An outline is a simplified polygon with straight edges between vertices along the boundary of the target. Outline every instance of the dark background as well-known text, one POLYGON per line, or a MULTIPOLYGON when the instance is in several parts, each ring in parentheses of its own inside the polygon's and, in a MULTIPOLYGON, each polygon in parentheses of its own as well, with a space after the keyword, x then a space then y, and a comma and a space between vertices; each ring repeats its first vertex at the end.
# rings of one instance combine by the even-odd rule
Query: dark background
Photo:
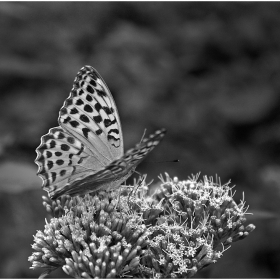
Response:
MULTIPOLYGON (((77 71, 85 64, 91 65, 99 71, 111 90, 116 101, 122 122, 126 150, 139 142, 145 128, 148 134, 163 126, 168 132, 163 141, 137 170, 148 175, 149 180, 165 172, 182 180, 201 171, 201 175, 220 176, 223 184, 230 180, 235 187, 237 202, 245 195, 245 199, 250 206, 247 223, 254 223, 258 228, 246 239, 234 244, 217 263, 198 273, 196 277, 227 278, 280 278, 280 236, 279 209, 280 187, 280 3, 274 2, 222 3, 201 2, 149 3, 84 2, 10 3, 0 2, 0 232, 0 277, 38 277, 41 272, 29 270, 30 263, 26 260, 32 253, 31 245, 36 230, 43 229, 46 214, 42 204, 41 196, 46 193, 41 190, 41 180, 36 176, 35 149, 40 143, 40 137, 57 124, 58 112, 68 95, 77 71), (174 159, 180 159, 180 163, 166 163, 174 159)), ((59 277, 64 274, 58 271, 52 275, 59 277)))

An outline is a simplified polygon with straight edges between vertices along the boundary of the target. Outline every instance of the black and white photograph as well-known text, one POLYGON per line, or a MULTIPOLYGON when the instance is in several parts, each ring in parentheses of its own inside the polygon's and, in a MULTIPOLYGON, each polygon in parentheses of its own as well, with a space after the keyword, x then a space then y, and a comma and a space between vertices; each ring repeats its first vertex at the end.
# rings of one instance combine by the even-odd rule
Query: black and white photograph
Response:
POLYGON ((0 269, 0 278, 241 278, 280 278, 280 2, 249 1, 42 1, 0 1, 0 269))

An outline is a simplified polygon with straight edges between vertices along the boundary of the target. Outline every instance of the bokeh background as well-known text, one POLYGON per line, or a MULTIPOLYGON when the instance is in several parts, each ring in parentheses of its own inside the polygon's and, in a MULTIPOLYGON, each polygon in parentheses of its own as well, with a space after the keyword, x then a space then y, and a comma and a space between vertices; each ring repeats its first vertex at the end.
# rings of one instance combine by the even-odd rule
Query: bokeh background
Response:
MULTIPOLYGON (((219 176, 224 184, 230 180, 235 187, 237 202, 244 196, 249 206, 248 223, 254 223, 258 228, 246 239, 234 244, 217 263, 198 273, 196 278, 280 278, 280 227, 279 216, 280 184, 280 3, 274 2, 203 2, 121 2, 62 2, 18 3, 0 2, 0 234, 0 278, 37 278, 41 272, 30 270, 27 258, 32 254, 31 245, 36 230, 43 229, 46 213, 42 205, 41 180, 36 176, 35 149, 40 143, 40 137, 57 124, 58 113, 71 88, 76 73, 84 65, 92 65, 100 72, 111 90, 116 101, 121 118, 126 149, 131 147, 140 140, 146 127, 148 134, 164 126, 168 132, 163 141, 137 170, 158 182, 157 176, 165 172, 185 180, 192 174, 219 176), (179 158, 179 163, 166 162, 179 158)), ((65 276, 60 270, 50 276, 59 277, 65 276)))

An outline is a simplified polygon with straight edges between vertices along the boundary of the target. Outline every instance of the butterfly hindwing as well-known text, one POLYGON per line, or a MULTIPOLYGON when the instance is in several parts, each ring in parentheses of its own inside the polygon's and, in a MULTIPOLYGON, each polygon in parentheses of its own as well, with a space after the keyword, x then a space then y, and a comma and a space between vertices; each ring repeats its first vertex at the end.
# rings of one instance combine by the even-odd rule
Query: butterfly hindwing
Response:
POLYGON ((62 192, 56 194, 55 198, 63 194, 74 195, 80 194, 84 194, 90 192, 95 192, 101 190, 108 190, 117 186, 124 182, 127 178, 131 176, 137 166, 154 148, 162 139, 166 133, 166 129, 161 129, 152 134, 147 138, 143 139, 143 141, 138 144, 133 148, 127 151, 123 157, 110 163, 109 165, 97 172, 84 178, 85 179, 75 181, 74 183, 65 187, 62 192))
MULTIPOLYGON (((88 168, 82 166, 81 163, 91 156, 86 152, 86 147, 79 141, 59 127, 51 128, 48 134, 42 136, 40 146, 36 149, 37 155, 36 162, 39 168, 37 174, 43 179, 43 188, 48 191, 52 191, 54 189, 58 189, 62 188, 77 176, 80 178, 84 176, 88 173, 88 168)), ((93 162, 90 168, 99 170, 100 166, 95 167, 93 162)))

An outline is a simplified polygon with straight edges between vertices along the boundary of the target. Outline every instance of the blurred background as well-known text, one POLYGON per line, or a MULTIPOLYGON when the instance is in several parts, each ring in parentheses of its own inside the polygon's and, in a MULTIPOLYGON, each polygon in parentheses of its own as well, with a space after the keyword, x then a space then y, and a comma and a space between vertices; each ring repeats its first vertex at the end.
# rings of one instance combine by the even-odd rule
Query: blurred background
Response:
MULTIPOLYGON (((254 223, 258 228, 246 239, 234 244, 217 263, 198 273, 195 278, 280 278, 280 229, 279 214, 280 184, 280 3, 274 2, 215 2, 157 2, 153 3, 113 2, 39 2, 0 2, 0 223, 0 278, 37 278, 41 272, 30 270, 27 259, 32 252, 33 235, 44 227, 46 213, 40 196, 47 194, 41 189, 41 179, 36 176, 37 167, 34 162, 36 156, 35 149, 40 143, 40 137, 57 124, 58 112, 69 93, 76 74, 83 65, 91 65, 97 69, 108 85, 116 101, 121 118, 126 150, 141 140, 145 127, 148 135, 155 130, 164 127, 168 132, 163 141, 138 168, 139 172, 148 174, 148 180, 154 179, 158 182, 157 176, 166 172, 181 179, 186 179, 193 174, 212 176, 218 175, 223 183, 230 181, 235 187, 237 203, 244 196, 249 206, 248 223, 254 223), (179 158, 179 163, 165 162, 179 158)), ((51 277, 66 276, 60 271, 56 271, 51 277)))

